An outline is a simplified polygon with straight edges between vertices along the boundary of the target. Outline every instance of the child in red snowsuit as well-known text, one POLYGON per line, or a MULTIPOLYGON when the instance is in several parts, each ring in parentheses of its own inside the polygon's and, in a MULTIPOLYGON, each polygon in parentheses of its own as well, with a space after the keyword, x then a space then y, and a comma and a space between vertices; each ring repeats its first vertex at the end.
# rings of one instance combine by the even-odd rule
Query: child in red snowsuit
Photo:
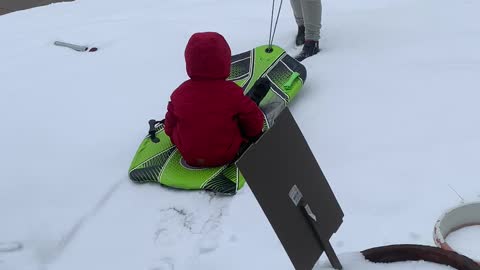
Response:
POLYGON ((165 131, 190 166, 203 167, 222 166, 234 160, 242 143, 261 134, 263 126, 263 115, 256 103, 243 94, 243 89, 234 83, 226 80, 230 74, 231 58, 231 52, 228 44, 222 35, 212 32, 193 34, 186 47, 185 53, 186 67, 190 79, 181 84, 171 95, 171 100, 168 105, 165 121, 165 131))

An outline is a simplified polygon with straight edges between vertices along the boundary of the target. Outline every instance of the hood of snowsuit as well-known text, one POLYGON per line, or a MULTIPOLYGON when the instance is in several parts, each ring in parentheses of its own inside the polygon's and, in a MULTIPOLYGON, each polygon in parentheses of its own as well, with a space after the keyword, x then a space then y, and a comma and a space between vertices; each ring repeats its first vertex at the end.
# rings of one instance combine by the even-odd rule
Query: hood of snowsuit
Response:
POLYGON ((185 57, 187 73, 191 79, 227 79, 230 73, 231 59, 231 49, 223 36, 214 32, 205 32, 203 33, 197 33, 191 36, 190 40, 189 40, 185 50, 185 57))

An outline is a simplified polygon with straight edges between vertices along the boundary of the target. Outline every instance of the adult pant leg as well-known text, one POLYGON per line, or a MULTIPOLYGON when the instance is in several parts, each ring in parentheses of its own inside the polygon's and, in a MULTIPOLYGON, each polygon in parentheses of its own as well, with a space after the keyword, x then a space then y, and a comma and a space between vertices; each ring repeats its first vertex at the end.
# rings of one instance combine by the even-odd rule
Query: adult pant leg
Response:
POLYGON ((290 0, 296 22, 298 26, 303 26, 304 24, 303 12, 302 7, 302 0, 290 0))
MULTIPOLYGON (((305 40, 314 40, 316 41, 320 39, 320 35, 322 15, 322 7, 321 0, 290 0, 293 2, 299 2, 302 10, 304 26, 305 26, 305 40)), ((295 16, 297 19, 296 15, 295 16)))

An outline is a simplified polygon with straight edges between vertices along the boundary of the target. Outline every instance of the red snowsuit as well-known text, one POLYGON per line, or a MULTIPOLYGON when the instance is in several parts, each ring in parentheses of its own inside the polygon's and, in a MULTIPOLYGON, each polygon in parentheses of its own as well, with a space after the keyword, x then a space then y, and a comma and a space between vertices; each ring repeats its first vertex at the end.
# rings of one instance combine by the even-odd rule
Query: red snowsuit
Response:
POLYGON ((242 143, 247 141, 247 138, 257 136, 261 133, 263 125, 263 114, 255 103, 243 94, 243 89, 231 82, 225 80, 230 75, 231 53, 229 46, 223 37, 219 33, 208 32, 195 34, 190 38, 185 51, 186 69, 190 78, 178 87, 171 96, 171 100, 168 105, 165 121, 165 131, 180 152, 187 163, 192 166, 205 167, 221 166, 233 161, 242 143))

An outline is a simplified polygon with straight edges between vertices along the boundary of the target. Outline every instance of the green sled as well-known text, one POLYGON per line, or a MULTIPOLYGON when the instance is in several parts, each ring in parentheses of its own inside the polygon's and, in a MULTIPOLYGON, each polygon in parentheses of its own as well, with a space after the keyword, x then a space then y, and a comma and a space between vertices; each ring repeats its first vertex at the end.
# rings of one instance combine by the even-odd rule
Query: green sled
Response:
MULTIPOLYGON (((164 127, 162 123, 158 123, 154 126, 155 136, 160 142, 153 142, 150 135, 143 140, 136 153, 129 169, 129 176, 132 181, 138 183, 156 182, 168 187, 189 190, 206 190, 229 195, 233 195, 244 186, 245 180, 237 167, 232 163, 221 167, 207 168, 197 168, 188 166, 175 146, 164 132, 164 127)), ((273 45, 271 52, 268 46, 260 46, 249 51, 232 56, 231 73, 228 79, 236 83, 243 88, 246 94, 260 77, 267 77, 271 82, 271 88, 260 104, 261 109, 265 116, 264 131, 273 125, 275 119, 280 113, 295 96, 302 87, 306 79, 306 70, 304 66, 286 53, 282 48, 273 45)))

